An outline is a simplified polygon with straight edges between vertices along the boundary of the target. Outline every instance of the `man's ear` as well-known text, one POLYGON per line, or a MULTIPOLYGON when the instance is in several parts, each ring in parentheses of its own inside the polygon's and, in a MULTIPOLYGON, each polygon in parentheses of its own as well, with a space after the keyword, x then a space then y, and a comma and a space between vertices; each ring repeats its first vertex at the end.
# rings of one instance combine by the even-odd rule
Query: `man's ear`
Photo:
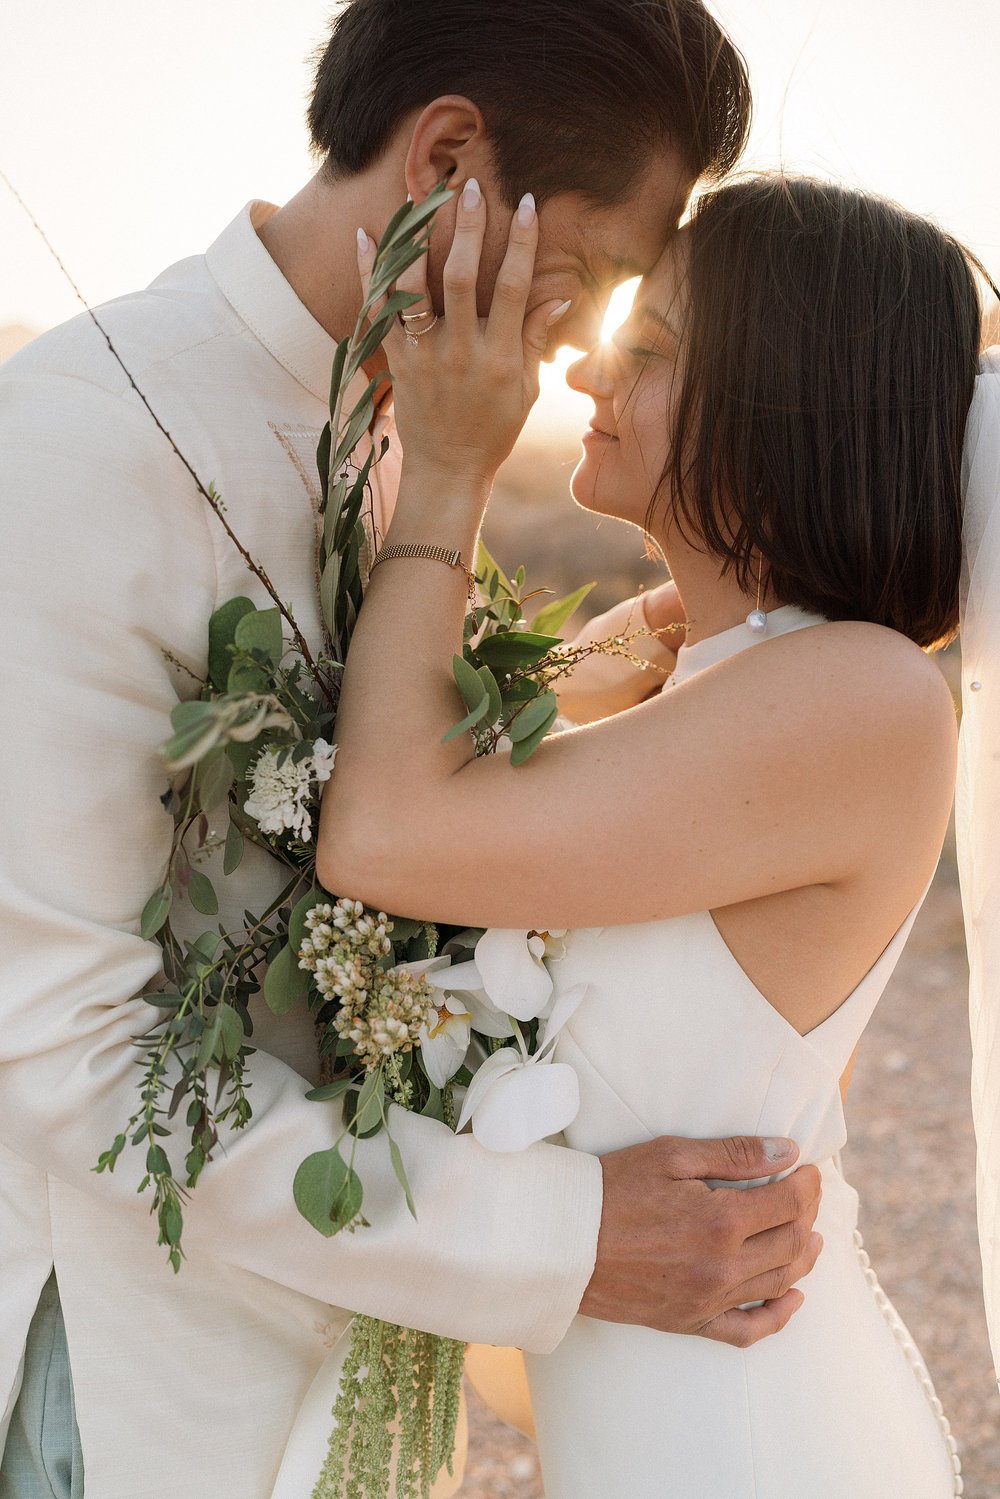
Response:
POLYGON ((435 99, 422 110, 414 123, 404 167, 407 191, 415 201, 422 201, 439 182, 447 181, 458 189, 471 177, 489 180, 491 155, 482 114, 476 105, 463 95, 446 95, 435 99))

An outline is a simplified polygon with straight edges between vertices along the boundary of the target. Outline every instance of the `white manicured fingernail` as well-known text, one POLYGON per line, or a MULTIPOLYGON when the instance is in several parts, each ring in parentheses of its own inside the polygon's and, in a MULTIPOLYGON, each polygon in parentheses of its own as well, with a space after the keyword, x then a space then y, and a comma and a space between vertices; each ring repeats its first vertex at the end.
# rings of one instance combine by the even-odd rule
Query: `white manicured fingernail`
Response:
POLYGON ((546 326, 551 326, 563 317, 569 311, 573 304, 571 300, 567 300, 549 314, 546 320, 546 326))
POLYGON ((362 228, 358 228, 357 234, 358 253, 367 256, 369 248, 369 239, 366 231, 362 228))
POLYGON ((462 196, 462 205, 465 210, 471 212, 477 210, 482 200, 481 188, 476 178, 470 178, 465 185, 462 196))
POLYGON ((536 207, 534 195, 527 192, 521 200, 517 212, 518 223, 523 227, 528 227, 534 222, 536 215, 536 207))

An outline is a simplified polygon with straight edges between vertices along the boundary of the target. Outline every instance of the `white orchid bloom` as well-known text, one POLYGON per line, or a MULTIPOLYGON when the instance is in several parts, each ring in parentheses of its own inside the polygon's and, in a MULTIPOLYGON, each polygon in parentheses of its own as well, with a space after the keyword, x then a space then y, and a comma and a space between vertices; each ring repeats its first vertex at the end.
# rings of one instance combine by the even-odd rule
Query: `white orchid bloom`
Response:
POLYGON ((462 1005, 462 1000, 452 995, 445 995, 443 1006, 437 1011, 436 1020, 420 1028, 420 1051, 424 1069, 431 1083, 442 1090, 464 1063, 471 1040, 472 1016, 462 1005))
POLYGON ((464 1063, 471 1041, 471 1032, 474 1022, 468 995, 461 991, 462 970, 470 965, 452 963, 451 956, 446 953, 435 957, 397 965, 423 978, 430 988, 440 992, 440 1000, 435 1000, 435 1013, 420 1029, 419 1042, 424 1069, 433 1086, 443 1089, 464 1063))
POLYGON ((517 1049, 508 1046, 492 1054, 476 1072, 467 1092, 457 1127, 461 1131, 471 1118, 473 1136, 486 1148, 502 1154, 523 1149, 565 1129, 577 1115, 580 1106, 579 1083, 576 1072, 569 1064, 552 1062, 556 1040, 585 995, 588 986, 578 984, 557 998, 540 1032, 538 1052, 530 1056, 519 1027, 515 1030, 517 1049))
POLYGON ((546 964, 564 956, 565 930, 546 932, 493 929, 486 930, 476 945, 474 963, 480 977, 481 987, 497 1009, 523 1022, 540 1017, 546 1010, 551 1000, 554 985, 546 964))
POLYGON ((471 1028, 482 1035, 497 1038, 512 1037, 515 1033, 514 1025, 509 1016, 494 1005, 482 985, 481 975, 475 962, 470 960, 452 965, 446 972, 428 975, 428 981, 436 988, 440 988, 460 1001, 471 1017, 471 1028))

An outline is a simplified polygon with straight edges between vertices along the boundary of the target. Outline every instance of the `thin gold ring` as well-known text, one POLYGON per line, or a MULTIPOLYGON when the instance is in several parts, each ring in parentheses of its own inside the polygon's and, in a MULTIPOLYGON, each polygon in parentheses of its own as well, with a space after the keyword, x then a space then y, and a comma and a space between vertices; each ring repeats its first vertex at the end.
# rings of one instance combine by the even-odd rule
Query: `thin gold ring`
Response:
POLYGON ((399 314, 401 321, 407 323, 435 316, 432 308, 424 311, 407 313, 403 312, 399 314))
POLYGON ((407 342, 410 346, 416 346, 419 339, 424 336, 432 330, 439 320, 439 316, 435 314, 431 323, 425 328, 419 330, 415 330, 408 328, 404 328, 404 335, 407 342))

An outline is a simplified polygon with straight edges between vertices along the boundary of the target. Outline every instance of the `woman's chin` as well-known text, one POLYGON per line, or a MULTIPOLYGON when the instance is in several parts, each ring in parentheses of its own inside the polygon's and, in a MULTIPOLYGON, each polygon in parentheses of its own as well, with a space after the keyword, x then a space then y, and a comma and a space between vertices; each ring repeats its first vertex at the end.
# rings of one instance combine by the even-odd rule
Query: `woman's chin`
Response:
POLYGON ((631 519, 616 502, 614 488, 609 482, 610 476, 600 454, 594 454, 585 442, 584 453, 570 479, 570 492, 573 499, 580 507, 593 513, 619 519, 631 519))
POLYGON ((586 453, 578 463, 571 476, 569 486, 571 495, 575 502, 585 509, 594 509, 594 476, 586 453))

